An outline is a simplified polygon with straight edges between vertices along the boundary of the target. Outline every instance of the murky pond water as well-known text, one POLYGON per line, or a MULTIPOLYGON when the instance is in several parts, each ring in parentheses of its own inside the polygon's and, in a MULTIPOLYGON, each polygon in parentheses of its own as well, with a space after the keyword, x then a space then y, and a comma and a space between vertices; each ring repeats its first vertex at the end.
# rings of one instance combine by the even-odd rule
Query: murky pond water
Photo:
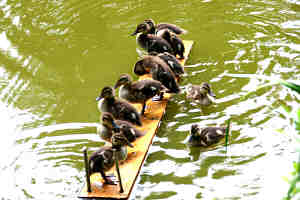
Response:
POLYGON ((230 73, 256 74, 291 80, 300 80, 300 2, 291 0, 259 1, 216 0, 164 1, 120 1, 91 0, 87 1, 71 0, 67 1, 59 0, 0 0, 0 103, 1 135, 0 146, 1 154, 0 171, 1 199, 75 199, 84 184, 84 171, 82 159, 82 148, 87 145, 91 151, 104 144, 96 134, 95 126, 99 119, 95 99, 102 87, 113 84, 121 73, 132 73, 132 68, 138 57, 135 38, 129 36, 138 22, 148 18, 161 22, 176 23, 190 32, 182 38, 196 41, 194 45, 187 64, 201 63, 198 67, 186 68, 186 75, 181 83, 182 88, 188 83, 199 84, 204 81, 210 82, 217 97, 217 104, 204 108, 186 101, 183 93, 173 97, 167 106, 167 111, 150 151, 131 199, 281 199, 286 193, 289 185, 283 178, 289 176, 297 156, 294 139, 295 131, 290 118, 282 106, 292 109, 299 107, 299 95, 279 86, 256 88, 267 82, 261 80, 226 76, 230 73), (227 153, 222 145, 209 149, 188 148, 185 143, 190 126, 195 123, 205 126, 224 124, 230 117, 232 121, 232 136, 227 153))

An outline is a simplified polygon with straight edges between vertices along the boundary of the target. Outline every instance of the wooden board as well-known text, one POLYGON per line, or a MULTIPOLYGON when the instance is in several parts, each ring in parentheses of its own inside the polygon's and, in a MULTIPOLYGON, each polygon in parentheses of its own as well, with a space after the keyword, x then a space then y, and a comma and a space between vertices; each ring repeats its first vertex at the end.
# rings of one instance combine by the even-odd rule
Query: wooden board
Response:
MULTIPOLYGON (((155 134, 159 127, 161 119, 165 111, 166 106, 168 101, 171 96, 170 94, 165 94, 163 101, 153 102, 152 100, 148 100, 145 115, 142 119, 143 126, 137 128, 146 134, 142 137, 133 142, 134 148, 128 147, 128 157, 126 161, 120 165, 120 170, 124 192, 119 194, 119 185, 112 185, 102 184, 103 182, 100 173, 96 173, 91 175, 90 179, 92 192, 88 193, 86 184, 83 189, 79 195, 80 198, 93 198, 116 199, 125 199, 129 198, 129 197, 144 161, 155 134)), ((193 45, 193 41, 184 40, 185 50, 185 60, 181 60, 181 64, 184 65, 193 45)), ((113 173, 117 178, 117 173, 114 168, 105 174, 109 174, 113 173)), ((142 107, 140 104, 132 104, 140 111, 142 107)), ((149 76, 144 76, 139 78, 141 79, 139 80, 149 78, 149 76)))

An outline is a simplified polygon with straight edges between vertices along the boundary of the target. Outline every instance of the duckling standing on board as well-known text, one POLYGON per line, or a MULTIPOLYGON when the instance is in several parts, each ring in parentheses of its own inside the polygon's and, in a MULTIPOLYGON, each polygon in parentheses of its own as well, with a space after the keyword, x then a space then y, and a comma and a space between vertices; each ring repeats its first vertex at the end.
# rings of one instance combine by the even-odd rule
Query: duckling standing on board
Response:
POLYGON ((212 91, 211 86, 207 83, 205 82, 200 85, 196 85, 188 84, 186 87, 186 98, 194 100, 200 104, 206 106, 210 105, 213 101, 214 103, 214 99, 216 96, 212 91))
POLYGON ((95 100, 99 101, 98 105, 98 109, 102 112, 108 112, 112 114, 115 119, 123 120, 128 121, 134 124, 135 125, 142 126, 141 118, 140 115, 134 107, 127 102, 125 101, 119 100, 114 97, 114 92, 112 87, 106 87, 103 88, 100 94, 95 100))
POLYGON ((161 53, 154 52, 150 52, 149 55, 156 56, 157 56, 163 60, 170 68, 173 72, 177 78, 181 75, 184 74, 184 69, 182 65, 180 63, 175 56, 167 52, 161 53))
POLYGON ((141 103, 143 104, 142 108, 141 115, 144 115, 147 100, 157 95, 159 96, 163 94, 164 91, 167 91, 167 88, 160 82, 156 80, 147 79, 134 82, 133 83, 131 77, 127 74, 122 74, 116 83, 114 88, 116 89, 120 86, 121 86, 119 92, 119 97, 128 101, 132 103, 141 103))
POLYGON ((179 57, 179 59, 184 59, 184 54, 185 48, 183 42, 176 34, 172 33, 167 29, 162 30, 158 36, 159 36, 165 39, 170 44, 173 49, 175 57, 177 54, 179 57))
POLYGON ((126 138, 123 134, 119 132, 120 133, 115 133, 112 137, 112 146, 106 146, 102 147, 93 153, 89 158, 89 166, 90 176, 94 173, 100 173, 103 179, 105 184, 115 184, 111 177, 108 176, 104 173, 108 171, 114 166, 116 159, 121 161, 126 160, 127 156, 127 149, 126 145, 130 146, 128 147, 133 147, 133 146, 126 138))
POLYGON ((175 76, 171 69, 169 67, 163 60, 156 56, 154 56, 148 55, 150 56, 146 56, 142 59, 136 62, 134 69, 135 74, 139 76, 149 73, 151 74, 153 79, 159 81, 168 89, 169 89, 168 93, 179 93, 180 89, 175 76))
POLYGON ((103 112, 101 116, 101 123, 97 128, 97 132, 102 139, 106 141, 111 142, 111 138, 114 132, 114 129, 119 128, 121 133, 123 133, 129 142, 133 142, 135 141, 137 137, 143 136, 144 134, 137 129, 130 123, 126 121, 120 120, 115 120, 112 114, 107 112, 103 112))
POLYGON ((155 51, 160 53, 167 52, 171 53, 172 54, 174 53, 173 49, 169 43, 164 39, 160 37, 149 33, 150 29, 150 27, 147 23, 143 23, 138 25, 134 33, 130 35, 133 35, 131 36, 137 35, 137 42, 141 48, 145 49, 148 52, 155 51))
POLYGON ((212 127, 200 128, 199 125, 195 124, 191 126, 190 135, 188 140, 188 144, 189 144, 192 146, 205 146, 203 147, 209 146, 213 144, 218 143, 221 139, 225 137, 226 131, 226 127, 212 127))
POLYGON ((187 31, 173 24, 167 23, 160 23, 156 25, 155 24, 154 20, 152 19, 147 19, 143 21, 146 22, 150 27, 150 32, 151 34, 155 34, 160 31, 166 29, 167 29, 178 35, 180 34, 184 34, 188 32, 187 31))

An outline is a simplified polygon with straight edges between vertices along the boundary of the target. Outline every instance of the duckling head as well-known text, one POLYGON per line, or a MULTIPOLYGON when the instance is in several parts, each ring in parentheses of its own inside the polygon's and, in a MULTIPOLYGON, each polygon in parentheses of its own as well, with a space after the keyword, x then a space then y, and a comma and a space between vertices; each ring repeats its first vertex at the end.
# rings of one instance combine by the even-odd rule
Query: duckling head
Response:
POLYGON ((149 28, 155 27, 155 23, 153 19, 146 19, 145 18, 144 23, 146 23, 151 27, 149 28))
POLYGON ((191 127, 191 128, 190 132, 191 136, 198 136, 200 132, 200 128, 198 124, 193 124, 191 127))
POLYGON ((134 69, 134 73, 139 76, 149 73, 146 69, 144 65, 144 61, 145 63, 144 59, 142 59, 138 61, 135 63, 134 69))
POLYGON ((212 97, 213 97, 213 98, 217 96, 212 92, 211 86, 206 82, 205 82, 203 83, 202 84, 200 89, 200 93, 204 95, 208 95, 207 94, 212 97))
POLYGON ((125 135, 121 132, 116 132, 118 133, 114 133, 111 139, 112 145, 113 148, 117 149, 121 147, 126 145, 132 148, 133 148, 133 146, 128 140, 125 135))
POLYGON ((114 132, 119 132, 120 127, 115 123, 114 118, 112 114, 107 112, 103 112, 101 117, 102 123, 102 124, 111 128, 111 130, 112 128, 114 132))
POLYGON ((114 87, 114 89, 116 89, 120 86, 123 85, 130 84, 132 81, 131 77, 127 74, 122 74, 119 78, 114 87))
POLYGON ((143 33, 145 34, 149 33, 149 32, 151 28, 149 24, 145 23, 140 23, 142 24, 138 24, 136 30, 134 31, 135 32, 130 35, 133 36, 139 33, 143 33))
POLYGON ((96 98, 96 101, 98 101, 102 99, 103 98, 113 98, 114 96, 114 91, 112 87, 108 86, 104 87, 101 91, 100 95, 96 98))

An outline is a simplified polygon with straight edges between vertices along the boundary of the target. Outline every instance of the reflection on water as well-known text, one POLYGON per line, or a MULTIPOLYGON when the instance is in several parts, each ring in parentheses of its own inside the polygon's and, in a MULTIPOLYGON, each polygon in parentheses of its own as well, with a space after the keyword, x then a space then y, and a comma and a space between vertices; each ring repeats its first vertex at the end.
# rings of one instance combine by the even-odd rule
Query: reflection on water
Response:
POLYGON ((217 104, 207 107, 202 107, 186 101, 183 93, 173 97, 168 105, 166 114, 152 146, 131 199, 266 199, 278 199, 286 194, 288 185, 283 178, 289 175, 293 161, 297 158, 293 136, 295 132, 291 121, 283 106, 290 109, 297 108, 300 96, 277 85, 257 88, 266 82, 262 80, 233 77, 227 75, 236 73, 265 75, 290 80, 300 80, 299 13, 300 9, 298 1, 210 1, 103 1, 65 1, 1 0, 0 5, 0 106, 3 138, 0 142, 0 149, 2 153, 0 165, 0 186, 5 193, 1 194, 1 199, 75 199, 84 182, 84 172, 82 160, 82 148, 87 145, 91 151, 104 144, 96 134, 95 126, 99 119, 95 99, 102 87, 113 84, 120 73, 132 73, 132 67, 138 58, 135 39, 129 36, 138 22, 151 17, 156 21, 176 23, 190 32, 182 38, 195 40, 187 65, 199 64, 186 69, 186 74, 181 84, 182 88, 189 83, 198 84, 208 80, 217 96, 217 104), (191 125, 198 122, 200 126, 223 125, 230 117, 232 121, 232 134, 228 151, 222 144, 209 148, 190 148, 185 144, 191 125))

